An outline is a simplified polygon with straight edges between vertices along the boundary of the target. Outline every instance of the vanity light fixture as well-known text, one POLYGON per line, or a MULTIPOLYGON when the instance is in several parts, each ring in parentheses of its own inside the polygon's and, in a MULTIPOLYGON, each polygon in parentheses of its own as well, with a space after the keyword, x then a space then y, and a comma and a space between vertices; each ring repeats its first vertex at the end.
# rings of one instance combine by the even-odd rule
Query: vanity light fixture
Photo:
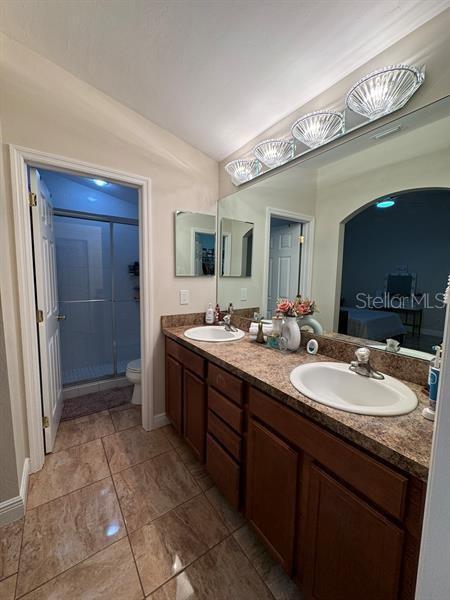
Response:
POLYGON ((255 157, 270 169, 281 165, 293 158, 294 152, 294 144, 292 140, 288 139, 268 139, 256 145, 253 151, 255 157))
POLYGON ((292 129, 292 135, 298 140, 310 148, 315 148, 322 145, 337 136, 343 133, 344 118, 342 114, 343 113, 325 110, 321 110, 304 115, 293 124, 292 129))
POLYGON ((425 78, 424 69, 402 64, 385 67, 373 72, 360 79, 349 91, 346 98, 346 106, 351 110, 371 120, 382 117, 403 107, 422 84, 425 78))
POLYGON ((260 173, 261 169, 261 164, 259 160, 253 159, 248 160, 244 159, 236 159, 227 164, 225 167, 226 172, 231 176, 233 183, 239 185, 252 179, 260 173))
MULTIPOLYGON (((389 66, 370 73, 358 81, 349 91, 345 100, 346 109, 343 113, 330 110, 320 110, 304 115, 293 124, 291 131, 293 137, 308 148, 296 147, 294 140, 282 139, 270 139, 257 144, 253 151, 256 160, 246 159, 236 159, 226 165, 225 170, 231 177, 233 185, 238 186, 255 178, 265 172, 306 154, 316 148, 351 131, 364 127, 365 121, 346 129, 345 124, 345 116, 347 109, 357 113, 370 121, 380 118, 403 107, 425 80, 425 66, 417 67, 403 64, 389 66)), ((402 129, 400 124, 376 133, 371 139, 380 139, 402 129)))

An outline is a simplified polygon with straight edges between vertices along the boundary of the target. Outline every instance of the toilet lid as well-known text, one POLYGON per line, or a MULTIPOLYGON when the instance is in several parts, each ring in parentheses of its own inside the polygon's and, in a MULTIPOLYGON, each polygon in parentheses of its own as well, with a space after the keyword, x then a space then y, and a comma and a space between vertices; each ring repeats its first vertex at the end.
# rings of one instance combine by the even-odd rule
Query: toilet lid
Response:
POLYGON ((127 368, 128 371, 133 371, 140 372, 141 370, 141 359, 137 359, 128 363, 127 368))

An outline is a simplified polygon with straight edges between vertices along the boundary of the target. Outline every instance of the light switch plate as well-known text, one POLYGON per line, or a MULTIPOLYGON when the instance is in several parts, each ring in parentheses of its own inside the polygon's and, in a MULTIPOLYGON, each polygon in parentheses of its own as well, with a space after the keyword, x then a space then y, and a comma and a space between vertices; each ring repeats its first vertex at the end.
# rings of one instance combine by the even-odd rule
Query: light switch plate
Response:
POLYGON ((240 300, 243 301, 247 301, 247 288, 241 288, 240 293, 240 300))
POLYGON ((188 305, 189 303, 189 290, 180 290, 180 305, 188 305))

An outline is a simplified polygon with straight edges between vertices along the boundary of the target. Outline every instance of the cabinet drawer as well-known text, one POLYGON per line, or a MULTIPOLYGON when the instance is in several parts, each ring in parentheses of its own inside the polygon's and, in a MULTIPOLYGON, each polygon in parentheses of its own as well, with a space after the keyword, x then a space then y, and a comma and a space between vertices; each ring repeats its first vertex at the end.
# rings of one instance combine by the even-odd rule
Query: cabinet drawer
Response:
POLYGON ((202 357, 191 351, 185 348, 181 345, 166 337, 166 352, 180 362, 183 366, 204 380, 205 376, 205 370, 206 362, 202 357))
POLYGON ((224 396, 208 385, 208 408, 218 415, 223 420, 238 433, 242 433, 243 410, 238 407, 224 396))
POLYGON ((229 373, 213 364, 209 364, 208 383, 217 390, 239 405, 243 405, 243 381, 237 377, 229 373))
POLYGON ((210 410, 208 412, 208 432, 214 436, 228 451, 239 463, 241 459, 241 448, 242 442, 241 437, 232 431, 230 427, 226 424, 210 410))
POLYGON ((312 457, 378 506, 400 520, 403 519, 408 482, 407 478, 379 462, 373 458, 332 434, 256 389, 251 387, 250 392, 249 407, 250 413, 262 420, 286 439, 312 457))
POLYGON ((218 443, 207 433, 207 470, 212 479, 214 480, 218 489, 234 508, 239 508, 240 484, 240 467, 218 443))

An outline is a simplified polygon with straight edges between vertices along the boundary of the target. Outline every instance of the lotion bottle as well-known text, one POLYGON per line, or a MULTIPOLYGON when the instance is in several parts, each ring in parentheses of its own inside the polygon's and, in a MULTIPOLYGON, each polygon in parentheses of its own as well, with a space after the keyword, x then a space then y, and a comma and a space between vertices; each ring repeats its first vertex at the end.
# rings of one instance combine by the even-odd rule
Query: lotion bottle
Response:
POLYGON ((210 302, 206 311, 205 318, 205 322, 210 325, 212 325, 213 324, 215 319, 215 315, 213 307, 211 302, 210 302))

